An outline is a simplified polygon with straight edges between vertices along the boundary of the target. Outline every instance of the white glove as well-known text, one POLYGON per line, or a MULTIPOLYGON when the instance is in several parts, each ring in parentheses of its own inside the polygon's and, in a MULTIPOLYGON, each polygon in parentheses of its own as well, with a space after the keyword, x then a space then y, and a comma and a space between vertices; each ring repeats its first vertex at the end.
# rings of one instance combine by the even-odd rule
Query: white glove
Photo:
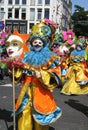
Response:
POLYGON ((39 71, 35 71, 35 74, 37 78, 40 78, 41 76, 41 72, 39 71))

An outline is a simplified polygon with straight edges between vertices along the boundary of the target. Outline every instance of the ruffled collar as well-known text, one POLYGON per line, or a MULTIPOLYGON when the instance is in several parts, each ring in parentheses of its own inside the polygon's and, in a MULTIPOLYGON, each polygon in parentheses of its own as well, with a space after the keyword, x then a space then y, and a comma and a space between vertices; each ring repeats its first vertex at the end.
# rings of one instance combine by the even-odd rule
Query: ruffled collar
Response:
POLYGON ((42 68, 43 67, 47 68, 53 63, 54 63, 56 59, 60 59, 55 57, 57 57, 55 53, 53 52, 46 46, 47 47, 45 47, 40 51, 33 51, 33 50, 29 52, 26 53, 24 59, 23 58, 23 63, 26 64, 35 68, 40 68, 38 67, 42 68))

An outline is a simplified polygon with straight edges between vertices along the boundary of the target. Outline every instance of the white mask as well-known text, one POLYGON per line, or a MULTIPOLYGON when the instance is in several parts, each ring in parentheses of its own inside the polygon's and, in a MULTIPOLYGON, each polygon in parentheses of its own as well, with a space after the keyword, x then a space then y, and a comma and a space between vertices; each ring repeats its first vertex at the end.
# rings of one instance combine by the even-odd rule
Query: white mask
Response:
POLYGON ((43 41, 39 39, 35 39, 32 43, 32 45, 35 51, 38 51, 42 49, 43 47, 43 41))
POLYGON ((17 42, 14 41, 10 43, 7 43, 7 48, 6 46, 7 53, 9 57, 17 57, 21 55, 23 51, 22 45, 21 44, 23 43, 16 41, 17 42))

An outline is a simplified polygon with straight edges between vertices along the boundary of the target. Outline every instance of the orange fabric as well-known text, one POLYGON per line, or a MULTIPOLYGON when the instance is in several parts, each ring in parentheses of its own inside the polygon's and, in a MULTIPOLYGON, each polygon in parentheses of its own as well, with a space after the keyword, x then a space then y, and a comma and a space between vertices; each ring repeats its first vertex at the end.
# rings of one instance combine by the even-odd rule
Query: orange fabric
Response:
POLYGON ((85 69, 83 64, 82 64, 78 67, 80 68, 77 68, 78 71, 76 75, 76 81, 84 81, 82 80, 86 81, 85 80, 87 81, 88 79, 88 74, 86 70, 87 69, 85 69))
POLYGON ((76 76, 76 81, 84 81, 82 80, 87 81, 88 79, 88 73, 86 73, 86 71, 80 75, 80 74, 79 72, 76 76))
POLYGON ((27 76, 26 77, 25 79, 27 79, 23 81, 25 81, 23 84, 19 95, 15 105, 15 110, 17 110, 19 106, 18 104, 19 104, 20 99, 20 95, 23 94, 25 88, 25 84, 32 82, 31 81, 31 77, 27 76))
POLYGON ((17 110, 19 106, 20 97, 21 93, 22 95, 25 89, 25 86, 26 84, 31 82, 36 85, 35 88, 34 94, 32 94, 33 96, 33 104, 36 111, 42 113, 42 114, 46 114, 46 115, 55 111, 57 107, 56 104, 56 103, 53 97, 51 92, 47 89, 43 87, 42 83, 39 82, 41 81, 37 81, 39 80, 35 78, 30 76, 26 76, 26 78, 21 90, 17 101, 15 107, 16 111, 17 110))
POLYGON ((57 106, 56 105, 56 104, 51 92, 43 87, 42 84, 38 83, 38 81, 36 82, 35 80, 36 84, 36 87, 33 100, 33 103, 35 110, 43 114, 47 114, 51 113, 55 111, 57 106))

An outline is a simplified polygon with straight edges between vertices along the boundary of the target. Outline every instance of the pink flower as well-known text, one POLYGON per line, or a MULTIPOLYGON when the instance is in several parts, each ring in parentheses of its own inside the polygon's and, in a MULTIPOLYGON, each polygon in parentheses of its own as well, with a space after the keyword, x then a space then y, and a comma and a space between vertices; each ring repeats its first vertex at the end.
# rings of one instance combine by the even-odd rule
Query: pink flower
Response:
POLYGON ((1 38, 4 39, 6 36, 6 32, 2 32, 1 34, 1 38))
POLYGON ((0 45, 4 45, 7 37, 9 36, 11 32, 10 33, 10 29, 6 29, 5 31, 1 31, 0 34, 0 45))
POLYGON ((44 19, 45 21, 46 22, 51 25, 56 29, 57 28, 57 24, 53 21, 50 20, 46 18, 44 19))
POLYGON ((64 37, 64 41, 68 41, 68 44, 72 44, 73 43, 73 39, 75 35, 75 34, 72 30, 68 30, 66 33, 66 31, 62 32, 62 33, 64 37))

